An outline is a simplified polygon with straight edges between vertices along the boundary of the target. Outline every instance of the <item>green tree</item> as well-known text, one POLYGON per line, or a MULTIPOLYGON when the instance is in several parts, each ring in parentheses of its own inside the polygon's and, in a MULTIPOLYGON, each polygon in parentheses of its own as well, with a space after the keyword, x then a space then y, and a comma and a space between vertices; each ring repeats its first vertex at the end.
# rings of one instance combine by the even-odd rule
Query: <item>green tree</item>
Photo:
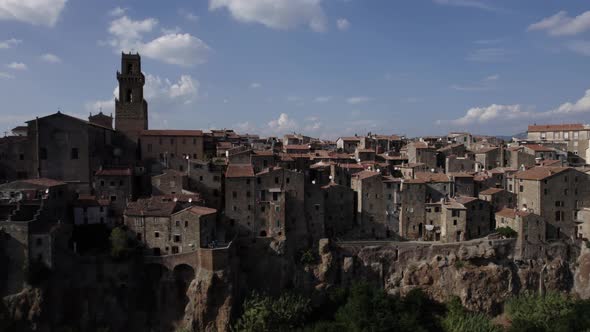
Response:
POLYGON ((569 326, 576 325, 575 319, 576 307, 576 303, 565 294, 551 292, 544 295, 533 293, 526 293, 511 299, 506 303, 506 312, 512 323, 510 331, 572 331, 569 326))
POLYGON ((254 293, 243 303, 243 313, 235 325, 233 330, 241 332, 278 331, 291 331, 304 325, 311 310, 310 300, 301 296, 289 293, 283 294, 277 298, 274 298, 254 293))
POLYGON ((503 236, 507 238, 516 238, 518 234, 516 231, 509 227, 498 227, 500 228, 496 228, 496 232, 503 236))
POLYGON ((126 232, 120 227, 117 227, 112 230, 109 238, 111 245, 111 256, 115 258, 120 258, 127 254, 128 246, 128 240, 126 232))
POLYGON ((501 332, 502 328, 493 324, 489 318, 483 314, 479 313, 471 313, 465 310, 458 298, 454 297, 447 305, 447 312, 442 321, 443 330, 447 332, 501 332))

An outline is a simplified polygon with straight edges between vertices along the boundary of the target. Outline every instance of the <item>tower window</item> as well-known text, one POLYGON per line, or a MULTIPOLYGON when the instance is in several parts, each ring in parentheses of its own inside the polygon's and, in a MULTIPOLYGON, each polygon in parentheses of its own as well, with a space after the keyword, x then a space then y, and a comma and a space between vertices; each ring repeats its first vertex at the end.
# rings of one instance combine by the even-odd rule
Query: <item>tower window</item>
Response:
POLYGON ((128 65, 127 63, 127 74, 131 74, 133 71, 133 64, 129 63, 128 65))
POLYGON ((40 159, 42 160, 46 160, 47 158, 47 149, 45 148, 41 148, 40 151, 40 159))
POLYGON ((71 151, 71 159, 79 159, 79 152, 78 148, 72 148, 71 151))
POLYGON ((130 90, 129 88, 126 92, 126 102, 132 102, 133 100, 133 96, 131 88, 130 90))

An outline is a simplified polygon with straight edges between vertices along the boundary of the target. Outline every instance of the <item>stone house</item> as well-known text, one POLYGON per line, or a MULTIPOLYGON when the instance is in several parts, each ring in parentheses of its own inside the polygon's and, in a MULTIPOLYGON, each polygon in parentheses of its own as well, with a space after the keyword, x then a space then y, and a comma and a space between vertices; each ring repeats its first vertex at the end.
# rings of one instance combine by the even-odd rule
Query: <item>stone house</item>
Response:
POLYGON ((104 200, 108 200, 110 203, 111 216, 121 217, 128 201, 132 200, 134 197, 134 182, 132 170, 128 168, 100 168, 95 174, 93 188, 93 192, 97 199, 104 200))
POLYGON ((190 191, 197 192, 201 194, 204 200, 205 206, 221 210, 223 207, 224 198, 223 194, 224 190, 224 178, 226 166, 225 163, 217 163, 210 161, 190 160, 190 169, 188 172, 188 176, 189 180, 188 187, 190 191))
POLYGON ((355 174, 351 179, 351 188, 356 192, 356 223, 361 237, 382 238, 386 236, 385 200, 383 194, 383 186, 380 172, 366 170, 355 174))
POLYGON ((143 130, 140 137, 141 157, 142 161, 150 168, 152 174, 157 174, 164 169, 174 169, 182 172, 186 171, 189 161, 195 159, 204 160, 203 132, 199 130, 143 130))
POLYGON ((94 196, 80 196, 73 204, 74 225, 94 225, 98 224, 111 225, 114 221, 110 212, 110 201, 107 199, 98 199, 94 196))
POLYGON ((475 197, 463 196, 455 196, 455 201, 463 205, 466 209, 466 232, 467 239, 479 238, 491 233, 494 228, 494 220, 492 216, 493 211, 491 205, 488 201, 482 200, 475 197))
POLYGON ((432 169, 437 168, 438 163, 437 160, 437 152, 434 147, 430 147, 427 143, 423 142, 411 142, 401 149, 401 154, 407 156, 409 164, 413 164, 420 163, 425 164, 428 169, 432 169))
POLYGON ((174 170, 175 169, 165 169, 162 174, 157 175, 153 176, 151 181, 152 185, 152 195, 168 195, 181 194, 185 192, 188 188, 189 179, 187 173, 174 170))
POLYGON ((546 240, 546 222, 541 216, 524 210, 505 208, 495 213, 496 227, 508 227, 517 232, 516 257, 520 259, 528 259, 537 257, 544 252, 546 240))
POLYGON ((336 142, 337 148, 339 150, 350 154, 355 152, 355 151, 361 144, 361 137, 355 136, 353 137, 342 137, 338 138, 336 142))
POLYGON ((420 231, 420 225, 424 225, 426 218, 426 184, 424 180, 412 179, 406 179, 401 182, 400 200, 401 204, 401 209, 399 217, 399 234, 402 238, 409 239, 417 239, 422 237, 422 233, 420 231))
POLYGON ((505 208, 514 208, 516 204, 516 195, 513 193, 501 188, 489 188, 480 192, 479 193, 479 198, 490 203, 494 211, 496 212, 505 208))

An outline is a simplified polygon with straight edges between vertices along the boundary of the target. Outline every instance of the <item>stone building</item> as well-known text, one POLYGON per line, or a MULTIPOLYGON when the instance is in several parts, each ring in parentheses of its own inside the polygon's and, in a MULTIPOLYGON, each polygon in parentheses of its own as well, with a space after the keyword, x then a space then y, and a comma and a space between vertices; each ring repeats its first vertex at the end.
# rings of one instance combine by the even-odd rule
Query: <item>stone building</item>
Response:
POLYGON ((384 238, 386 234, 385 202, 383 194, 383 186, 380 172, 370 171, 366 170, 353 175, 351 181, 351 188, 356 192, 356 226, 360 232, 360 236, 364 238, 384 238))
POLYGON ((110 203, 110 208, 113 214, 111 216, 121 217, 128 202, 135 197, 133 173, 130 168, 101 168, 96 172, 94 181, 93 190, 95 196, 100 200, 108 200, 110 203))
POLYGON ((463 196, 455 196, 455 201, 463 205, 466 209, 466 235, 468 239, 480 238, 492 232, 494 228, 494 220, 492 216, 493 211, 491 205, 488 201, 482 200, 475 197, 463 196))
POLYGON ((414 175, 416 179, 424 181, 426 185, 426 202, 436 202, 446 197, 450 197, 454 195, 453 187, 453 183, 450 177, 446 174, 441 173, 423 172, 418 172, 414 175))
POLYGON ((37 174, 31 169, 32 153, 29 141, 26 135, 21 136, 8 136, 0 138, 0 182, 3 183, 32 177, 37 174))
POLYGON ((572 168, 564 167, 535 167, 530 169, 516 173, 512 179, 511 190, 517 194, 517 207, 539 215, 547 222, 546 232, 546 239, 575 238, 577 233, 575 222, 577 212, 588 199, 588 175, 572 168))
POLYGON ((546 241, 546 222, 540 215, 519 209, 513 209, 505 208, 495 213, 496 227, 508 227, 517 232, 516 257, 520 259, 527 259, 535 257, 543 253, 546 241))
POLYGON ((404 179, 401 184, 400 200, 401 204, 401 209, 399 217, 400 226, 399 227, 399 233, 402 238, 411 239, 417 239, 422 237, 423 232, 420 231, 427 219, 426 216, 426 185, 425 181, 416 179, 404 179))
POLYGON ((213 161, 190 160, 190 171, 188 172, 189 182, 189 191, 197 192, 202 195, 205 202, 205 206, 221 210, 223 209, 224 176, 226 167, 225 163, 217 163, 213 161))
POLYGON ((457 172, 459 173, 447 173, 454 187, 452 191, 454 195, 469 196, 474 196, 475 192, 475 183, 473 174, 469 173, 457 172))
POLYGON ((479 193, 479 198, 490 203, 494 211, 496 212, 505 208, 514 208, 516 204, 516 195, 513 193, 501 188, 489 188, 480 192, 479 193))
POLYGON ((202 160, 204 157, 203 134, 201 130, 146 130, 141 132, 140 140, 141 150, 141 157, 145 164, 150 166, 152 174, 157 174, 167 168, 174 169, 182 172, 186 171, 190 160, 202 160))
POLYGON ((589 163, 587 162, 590 158, 590 126, 577 123, 579 124, 560 124, 538 125, 528 125, 527 139, 534 142, 558 144, 564 144, 567 151, 573 154, 574 158, 570 158, 573 165, 589 163))
POLYGON ((536 163, 535 155, 525 152, 524 146, 513 146, 515 147, 510 147, 506 149, 506 166, 512 168, 531 167, 535 165, 536 163))
POLYGON ((425 142, 411 142, 401 149, 402 155, 406 155, 410 164, 414 164, 419 163, 425 164, 427 168, 432 169, 437 168, 437 152, 435 148, 431 147, 425 142))
POLYGON ((476 171, 475 167, 476 162, 470 157, 459 157, 456 155, 448 155, 445 160, 445 173, 466 172, 472 172, 476 171))
POLYGON ((188 188, 189 179, 186 173, 184 172, 177 171, 173 169, 167 169, 163 171, 163 173, 158 175, 152 176, 152 195, 170 195, 181 194, 185 192, 188 188))
POLYGON ((245 236, 271 237, 293 241, 302 240, 298 245, 306 245, 308 236, 305 218, 304 193, 304 174, 278 167, 267 169, 255 174, 251 165, 229 164, 225 176, 225 215, 229 220, 230 226, 237 229, 238 234, 245 236))
POLYGON ((385 215, 386 233, 386 237, 389 238, 399 234, 399 220, 401 207, 401 190, 402 178, 395 178, 391 176, 382 176, 383 190, 383 198, 385 201, 385 215))
POLYGON ((321 188, 323 193, 324 201, 324 232, 325 236, 331 238, 333 237, 340 238, 349 236, 353 230, 355 222, 355 215, 354 202, 355 193, 351 188, 337 184, 332 182, 326 185, 321 188))
POLYGON ((122 53, 121 64, 121 71, 117 71, 117 78, 119 85, 119 96, 115 100, 115 127, 118 132, 122 133, 125 139, 124 146, 124 150, 135 159, 138 141, 142 132, 148 129, 148 104, 143 95, 143 88, 145 84, 145 77, 141 69, 141 58, 139 54, 128 54, 122 53))
POLYGON ((557 154, 555 149, 539 144, 527 144, 522 146, 525 153, 535 156, 535 160, 553 160, 557 159, 557 154))
POLYGON ((443 242, 455 242, 464 241, 469 239, 467 221, 467 208, 462 204, 452 199, 448 200, 443 200, 441 207, 441 231, 440 240, 443 242))
POLYGON ((487 147, 478 150, 474 152, 475 156, 475 160, 478 165, 482 168, 477 170, 490 170, 494 168, 503 166, 503 148, 493 147, 487 147))
POLYGON ((352 136, 354 137, 342 137, 338 138, 336 142, 337 148, 338 150, 351 154, 355 152, 355 150, 361 146, 361 138, 357 136, 352 136))
POLYGON ((134 202, 130 202, 125 210, 124 221, 130 232, 139 242, 143 243, 150 254, 157 256, 183 253, 193 251, 202 247, 206 247, 215 239, 216 219, 217 210, 180 202, 179 200, 154 196, 150 198, 140 199, 134 202))
POLYGON ((74 202, 73 207, 74 225, 95 225, 97 224, 112 225, 114 220, 110 211, 110 201, 107 199, 98 199, 94 196, 89 196, 85 195, 80 197, 74 202))

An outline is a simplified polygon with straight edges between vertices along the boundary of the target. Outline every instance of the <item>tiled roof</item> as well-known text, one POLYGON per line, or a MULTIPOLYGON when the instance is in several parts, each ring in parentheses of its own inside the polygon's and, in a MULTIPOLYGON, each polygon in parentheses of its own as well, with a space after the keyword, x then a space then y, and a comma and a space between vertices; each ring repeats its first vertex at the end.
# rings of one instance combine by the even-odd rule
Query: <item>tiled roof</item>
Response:
POLYGON ((472 178, 475 176, 471 173, 463 172, 452 172, 447 174, 450 176, 464 178, 472 178))
POLYGON ((360 141, 361 139, 360 137, 354 136, 352 137, 340 137, 339 139, 343 140, 344 141, 360 141))
POLYGON ((416 172, 415 174, 415 178, 418 179, 422 180, 426 182, 450 182, 450 179, 448 175, 443 173, 422 172, 416 172))
POLYGON ((539 167, 534 167, 530 169, 523 171, 517 172, 514 177, 518 179, 531 180, 542 180, 546 178, 550 177, 556 174, 561 173, 572 168, 567 167, 556 167, 543 166, 539 167))
POLYGON ((479 194, 482 195, 491 195, 496 194, 502 192, 506 191, 505 190, 501 188, 489 188, 485 190, 480 192, 479 194))
POLYGON ((194 206, 188 209, 192 213, 199 215, 206 215, 213 214, 217 213, 217 210, 215 209, 202 206, 194 206))
POLYGON ((97 171, 96 170, 96 175, 99 176, 131 176, 132 174, 131 170, 128 168, 121 168, 117 169, 101 169, 97 171))
POLYGON ((554 150, 554 149, 547 147, 544 146, 540 144, 528 144, 524 146, 536 152, 553 152, 554 150))
POLYGON ((35 179, 31 179, 19 180, 15 182, 20 182, 28 184, 36 185, 46 187, 50 187, 64 185, 67 183, 61 181, 47 178, 37 178, 35 179))
POLYGON ((310 146, 307 144, 304 144, 300 145, 288 145, 284 146, 285 149, 290 150, 310 150, 310 146))
POLYGON ((564 124, 542 125, 529 125, 528 128, 528 132, 535 132, 558 131, 582 130, 584 129, 584 125, 579 123, 575 124, 564 124))
POLYGON ((375 150, 371 149, 358 149, 357 151, 360 153, 375 153, 375 150))
POLYGON ((143 136, 203 136, 203 132, 200 130, 145 130, 140 134, 143 136))
POLYGON ((254 173, 252 165, 248 164, 230 164, 227 168, 226 174, 226 178, 231 178, 250 177, 254 177, 254 173))
POLYGON ((479 199, 477 197, 465 196, 456 196, 455 199, 458 203, 463 204, 467 204, 477 200, 479 199))
POLYGON ((366 179, 375 176, 380 175, 380 173, 378 172, 365 170, 352 175, 355 177, 359 179, 360 180, 366 179))
POLYGON ((178 203, 174 201, 164 201, 158 198, 151 197, 153 198, 138 199, 138 200, 134 202, 129 202, 125 210, 125 215, 132 216, 157 216, 168 217, 172 215, 178 207, 178 203))
POLYGON ((503 208, 503 209, 497 212, 496 211, 496 216, 504 217, 507 218, 514 219, 517 215, 522 217, 527 216, 530 214, 529 212, 520 210, 507 208, 503 208))
POLYGON ((261 156, 273 156, 274 154, 275 153, 271 150, 253 150, 254 155, 261 156))

